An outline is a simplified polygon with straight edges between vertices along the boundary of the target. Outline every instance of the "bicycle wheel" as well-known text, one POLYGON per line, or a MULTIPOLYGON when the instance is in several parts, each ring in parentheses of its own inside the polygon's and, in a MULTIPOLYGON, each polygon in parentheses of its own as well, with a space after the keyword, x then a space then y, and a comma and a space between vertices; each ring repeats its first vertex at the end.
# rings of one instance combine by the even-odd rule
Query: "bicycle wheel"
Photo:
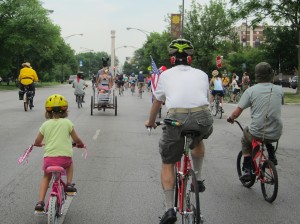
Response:
POLYGON ((48 210, 48 224, 58 224, 58 212, 57 201, 57 197, 55 196, 50 196, 48 210))
POLYGON ((94 98, 95 97, 91 96, 91 117, 93 115, 94 103, 94 98))
POLYGON ((23 100, 24 104, 23 102, 24 106, 24 109, 27 113, 28 109, 28 105, 29 107, 27 96, 27 94, 26 91, 23 97, 23 100))
POLYGON ((213 107, 212 110, 212 115, 215 116, 218 114, 219 106, 219 105, 218 101, 214 101, 213 107))
POLYGON ((262 170, 262 174, 261 172, 262 177, 260 178, 261 184, 261 188, 263 196, 265 200, 271 203, 276 199, 278 191, 278 176, 276 168, 272 161, 268 160, 267 160, 263 163, 262 170))
POLYGON ((203 221, 200 214, 200 206, 199 191, 197 182, 195 174, 193 170, 189 169, 188 174, 185 178, 184 189, 184 195, 183 210, 184 214, 182 214, 182 224, 199 224, 203 223, 203 221))
MULTIPOLYGON (((242 151, 240 151, 237 158, 237 169, 238 177, 240 178, 242 175, 242 168, 243 164, 242 157, 242 151)), ((251 181, 246 181, 240 180, 243 185, 244 186, 248 188, 252 187, 253 186, 255 182, 255 177, 257 176, 253 175, 251 176, 251 181)))
POLYGON ((117 96, 115 96, 114 99, 114 106, 115 112, 115 116, 117 116, 117 96))
POLYGON ((217 113, 219 118, 221 119, 222 118, 223 110, 221 106, 219 106, 218 109, 218 113, 217 113))

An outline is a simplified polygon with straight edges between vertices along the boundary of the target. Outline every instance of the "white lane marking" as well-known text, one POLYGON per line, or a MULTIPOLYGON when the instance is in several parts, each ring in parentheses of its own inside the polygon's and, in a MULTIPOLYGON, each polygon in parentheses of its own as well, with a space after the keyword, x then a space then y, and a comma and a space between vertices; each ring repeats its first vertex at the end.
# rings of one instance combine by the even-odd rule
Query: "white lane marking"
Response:
POLYGON ((96 130, 96 132, 94 136, 93 135, 93 140, 96 140, 98 137, 100 133, 100 129, 96 130))

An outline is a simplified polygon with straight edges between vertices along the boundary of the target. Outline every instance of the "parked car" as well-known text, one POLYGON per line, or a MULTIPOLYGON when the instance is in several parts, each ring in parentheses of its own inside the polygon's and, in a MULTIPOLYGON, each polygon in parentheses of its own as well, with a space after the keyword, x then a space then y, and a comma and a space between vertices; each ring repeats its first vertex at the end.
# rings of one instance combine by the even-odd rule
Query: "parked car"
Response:
POLYGON ((77 77, 77 75, 71 75, 68 80, 68 83, 70 84, 74 83, 73 82, 77 77))
POLYGON ((298 76, 294 76, 292 79, 290 84, 291 88, 296 89, 298 85, 298 76))
POLYGON ((285 79, 286 80, 281 80, 281 83, 282 87, 290 87, 290 83, 289 80, 285 79))

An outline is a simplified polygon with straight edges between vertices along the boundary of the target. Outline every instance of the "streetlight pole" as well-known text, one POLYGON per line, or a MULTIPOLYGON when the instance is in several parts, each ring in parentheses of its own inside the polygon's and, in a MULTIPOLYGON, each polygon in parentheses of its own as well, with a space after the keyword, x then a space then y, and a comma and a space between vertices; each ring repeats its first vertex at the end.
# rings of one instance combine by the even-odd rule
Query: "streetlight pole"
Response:
POLYGON ((82 49, 85 49, 89 51, 90 52, 89 59, 89 79, 91 76, 91 54, 93 53, 90 53, 94 51, 94 50, 83 47, 79 47, 82 49))
POLYGON ((181 27, 182 25, 181 30, 181 38, 183 38, 183 33, 184 35, 183 31, 184 27, 184 0, 182 0, 182 22, 181 27))
POLYGON ((137 30, 143 33, 148 37, 151 32, 137 28, 128 27, 125 29, 129 30, 134 29, 132 30, 137 30))
POLYGON ((71 37, 81 35, 79 36, 83 36, 83 34, 81 33, 79 34, 73 34, 62 38, 66 39, 65 40, 71 37))
MULTIPOLYGON (((84 35, 81 33, 79 34, 73 34, 62 38, 65 40, 66 40, 71 37, 79 35, 82 36, 84 35)), ((62 60, 62 69, 61 67, 62 71, 62 78, 61 83, 65 82, 64 81, 64 73, 63 68, 64 64, 63 61, 63 57, 62 60)))

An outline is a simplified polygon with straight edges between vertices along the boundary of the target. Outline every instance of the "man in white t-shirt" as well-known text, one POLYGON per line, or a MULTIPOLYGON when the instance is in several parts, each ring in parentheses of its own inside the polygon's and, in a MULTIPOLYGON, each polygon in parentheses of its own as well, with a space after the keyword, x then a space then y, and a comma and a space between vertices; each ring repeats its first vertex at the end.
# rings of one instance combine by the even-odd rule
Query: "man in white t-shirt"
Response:
POLYGON ((163 134, 159 143, 159 150, 161 155, 162 161, 161 180, 165 198, 166 211, 160 221, 160 224, 166 224, 173 223, 177 220, 174 208, 174 197, 175 175, 174 173, 175 163, 180 160, 183 152, 184 144, 184 137, 181 135, 184 130, 195 130, 199 131, 200 135, 196 137, 194 146, 191 146, 191 154, 193 162, 193 167, 195 171, 199 192, 203 192, 205 188, 201 174, 205 147, 202 139, 207 139, 211 134, 213 130, 213 119, 208 107, 209 85, 208 75, 202 71, 194 68, 190 66, 194 48, 190 41, 183 39, 178 39, 171 42, 169 46, 169 51, 171 63, 173 67, 163 72, 160 76, 156 89, 153 93, 154 99, 150 113, 149 120, 144 123, 147 128, 156 128, 155 119, 163 101, 168 110, 167 118, 178 122, 182 124, 179 128, 168 125, 163 129, 163 134))

